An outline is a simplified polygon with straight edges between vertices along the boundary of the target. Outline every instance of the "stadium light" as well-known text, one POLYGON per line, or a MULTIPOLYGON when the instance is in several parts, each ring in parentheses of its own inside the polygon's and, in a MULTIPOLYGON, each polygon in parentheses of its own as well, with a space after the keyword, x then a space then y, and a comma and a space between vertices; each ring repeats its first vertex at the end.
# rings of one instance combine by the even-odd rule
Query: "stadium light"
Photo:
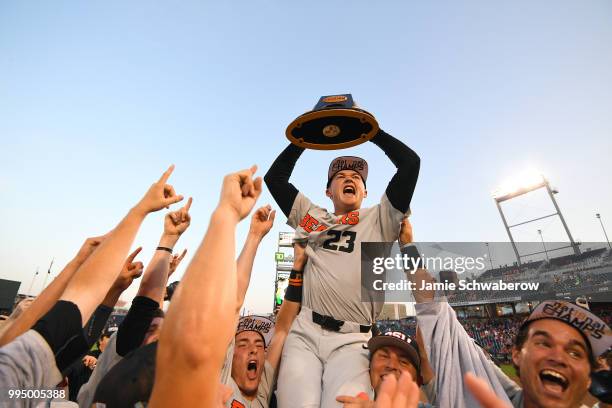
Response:
POLYGON ((596 213, 596 217, 599 221, 603 231, 608 245, 611 250, 612 250, 612 247, 609 240, 605 229, 599 213, 596 213))
POLYGON ((536 170, 528 170, 514 176, 500 185, 501 186, 492 192, 493 196, 496 200, 503 201, 539 188, 543 186, 547 182, 542 173, 536 170))
MULTIPOLYGON (((555 198, 558 190, 551 187, 549 182, 540 172, 533 170, 527 170, 517 175, 493 192, 493 197, 514 250, 518 266, 522 265, 521 259, 526 256, 536 254, 523 255, 519 254, 511 229, 515 227, 554 216, 558 216, 570 241, 570 246, 576 255, 580 255, 580 250, 578 245, 574 240, 567 225, 555 198), (513 225, 509 225, 504 214, 501 204, 503 202, 528 193, 541 188, 545 188, 555 208, 555 212, 536 218, 517 223, 513 225)), ((548 258, 546 247, 545 249, 546 257, 548 258)), ((555 249, 563 249, 564 247, 555 249)))

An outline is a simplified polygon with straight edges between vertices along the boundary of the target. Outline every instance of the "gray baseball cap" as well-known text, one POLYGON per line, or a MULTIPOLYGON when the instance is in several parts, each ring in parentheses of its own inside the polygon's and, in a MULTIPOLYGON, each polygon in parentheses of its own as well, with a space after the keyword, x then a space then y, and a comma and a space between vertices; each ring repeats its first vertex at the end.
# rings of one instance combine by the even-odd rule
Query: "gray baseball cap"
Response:
POLYGON ((352 170, 358 173, 361 177, 365 185, 367 179, 368 173, 368 166, 367 162, 363 159, 355 156, 342 156, 334 159, 330 164, 328 172, 328 182, 339 172, 345 170, 352 170))
POLYGON ((601 319, 588 310, 570 302, 558 300, 553 300, 540 303, 523 323, 523 326, 537 320, 550 318, 564 322, 581 332, 588 341, 594 357, 598 357, 609 349, 612 345, 612 333, 610 327, 601 319))

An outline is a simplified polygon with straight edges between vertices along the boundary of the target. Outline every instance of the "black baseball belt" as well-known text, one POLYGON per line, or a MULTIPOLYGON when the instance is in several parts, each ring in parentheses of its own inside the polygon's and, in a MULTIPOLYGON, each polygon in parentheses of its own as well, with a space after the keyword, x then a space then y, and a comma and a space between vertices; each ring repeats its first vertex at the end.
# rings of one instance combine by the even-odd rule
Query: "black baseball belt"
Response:
MULTIPOLYGON (((332 331, 339 332, 344 324, 345 322, 341 320, 338 320, 330 316, 322 315, 312 310, 312 321, 325 329, 332 331)), ((360 331, 362 333, 368 333, 371 329, 372 325, 359 325, 360 331)))

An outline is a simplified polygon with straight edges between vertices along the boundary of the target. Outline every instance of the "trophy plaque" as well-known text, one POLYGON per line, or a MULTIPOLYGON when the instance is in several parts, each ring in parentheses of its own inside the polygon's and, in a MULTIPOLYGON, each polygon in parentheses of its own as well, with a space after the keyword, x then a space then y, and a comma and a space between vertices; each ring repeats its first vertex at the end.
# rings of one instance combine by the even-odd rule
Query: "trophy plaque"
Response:
POLYGON ((286 136, 292 143, 301 147, 318 150, 329 150, 342 149, 358 145, 371 139, 379 130, 378 123, 372 114, 356 106, 350 93, 337 95, 322 96, 312 111, 307 112, 299 116, 287 127, 286 136))

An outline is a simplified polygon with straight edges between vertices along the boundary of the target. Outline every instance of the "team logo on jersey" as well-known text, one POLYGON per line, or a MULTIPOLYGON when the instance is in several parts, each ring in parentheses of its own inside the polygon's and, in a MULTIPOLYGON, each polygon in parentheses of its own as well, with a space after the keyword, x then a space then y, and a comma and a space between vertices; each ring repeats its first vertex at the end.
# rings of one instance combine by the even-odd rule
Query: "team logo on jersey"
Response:
POLYGON ((308 213, 304 216, 304 217, 299 224, 299 226, 303 228, 306 232, 310 233, 316 231, 322 231, 328 228, 315 218, 308 213))
POLYGON ((246 408, 245 405, 238 401, 234 399, 232 402, 231 407, 232 408, 246 408))

